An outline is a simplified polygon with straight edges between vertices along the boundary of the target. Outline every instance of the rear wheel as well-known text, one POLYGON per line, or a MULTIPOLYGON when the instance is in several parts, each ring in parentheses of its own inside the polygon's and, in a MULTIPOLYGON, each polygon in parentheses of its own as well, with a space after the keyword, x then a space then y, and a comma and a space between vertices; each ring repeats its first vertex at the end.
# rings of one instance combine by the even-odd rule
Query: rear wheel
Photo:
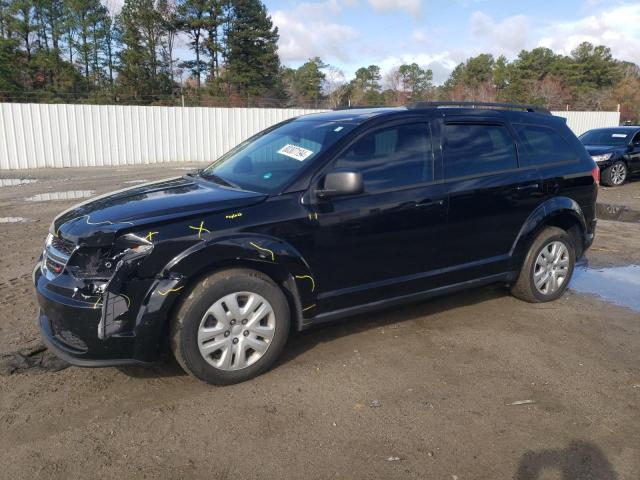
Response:
POLYGON ((622 185, 625 181, 628 173, 626 164, 622 161, 618 161, 603 171, 601 180, 604 185, 609 186, 618 186, 622 185))
POLYGON ((277 359, 286 343, 290 322, 290 315, 287 301, 279 287, 268 277, 259 272, 245 269, 230 269, 207 276, 195 286, 180 306, 172 323, 171 344, 174 355, 185 371, 201 380, 213 384, 233 384, 250 379, 266 371, 277 359))
POLYGON ((567 288, 575 266, 575 247, 568 232, 556 227, 548 227, 541 231, 531 245, 527 254, 518 278, 512 288, 511 293, 518 298, 532 303, 553 301, 561 296, 567 288))

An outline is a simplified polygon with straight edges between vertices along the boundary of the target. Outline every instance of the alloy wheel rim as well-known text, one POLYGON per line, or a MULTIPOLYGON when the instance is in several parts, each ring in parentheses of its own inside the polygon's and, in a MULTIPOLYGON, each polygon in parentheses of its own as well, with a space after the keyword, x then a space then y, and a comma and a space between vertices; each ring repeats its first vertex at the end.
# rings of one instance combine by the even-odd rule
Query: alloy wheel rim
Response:
POLYGON ((234 292, 223 297, 212 304, 203 316, 198 329, 197 339, 199 352, 207 363, 218 369, 228 371, 238 370, 249 367, 264 356, 271 344, 275 333, 275 314, 271 305, 265 298, 255 292, 234 292))
POLYGON ((611 174, 612 183, 618 185, 624 182, 626 175, 626 168, 622 163, 618 163, 612 167, 611 174))
POLYGON ((569 269, 569 251, 565 244, 559 241, 553 241, 542 248, 537 257, 534 266, 533 278, 536 289, 544 295, 550 295, 555 293, 560 290, 567 280, 569 269))

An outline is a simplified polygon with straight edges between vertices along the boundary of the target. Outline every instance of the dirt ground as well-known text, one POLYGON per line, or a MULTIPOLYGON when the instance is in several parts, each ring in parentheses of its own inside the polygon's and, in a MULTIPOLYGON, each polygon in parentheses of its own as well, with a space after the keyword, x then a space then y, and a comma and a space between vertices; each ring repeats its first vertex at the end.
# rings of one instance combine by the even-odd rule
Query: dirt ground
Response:
MULTIPOLYGON (((361 478, 458 479, 640 479, 640 313, 572 292, 553 304, 529 305, 510 297, 502 287, 487 287, 428 302, 356 318, 292 337, 284 357, 272 371, 254 380, 229 387, 211 387, 189 378, 170 359, 151 368, 63 369, 39 347, 30 274, 53 216, 79 200, 25 201, 38 193, 91 190, 100 195, 135 180, 152 180, 185 173, 175 165, 106 169, 67 169, 1 173, 0 178, 38 178, 36 183, 0 188, 0 217, 24 217, 26 222, 0 224, 0 355, 21 350, 23 363, 16 372, 0 371, 0 477, 10 479, 128 478, 357 479, 361 478)), ((640 180, 616 189, 600 189, 602 216, 595 245, 587 256, 591 266, 640 264, 640 180)))

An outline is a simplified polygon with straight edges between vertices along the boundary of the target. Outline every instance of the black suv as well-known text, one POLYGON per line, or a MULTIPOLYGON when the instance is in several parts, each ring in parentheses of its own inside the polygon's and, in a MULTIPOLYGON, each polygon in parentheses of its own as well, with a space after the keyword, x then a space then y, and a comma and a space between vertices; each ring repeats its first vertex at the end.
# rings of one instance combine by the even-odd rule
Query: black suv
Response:
POLYGON ((589 153, 600 168, 602 185, 610 186, 617 186, 622 185, 630 174, 640 172, 640 126, 625 126, 623 127, 603 128, 590 130, 579 137, 589 153))
POLYGON ((413 107, 356 109, 314 114, 282 122, 248 139, 200 172, 110 193, 68 209, 54 220, 34 276, 40 310, 39 323, 46 345, 63 359, 80 366, 101 366, 153 361, 169 347, 185 370, 205 382, 225 384, 246 380, 267 370, 282 352, 289 333, 351 315, 494 282, 509 285, 514 296, 533 303, 555 300, 566 290, 576 259, 590 246, 594 238, 598 167, 564 121, 539 108, 488 104, 460 105, 420 104, 413 107))

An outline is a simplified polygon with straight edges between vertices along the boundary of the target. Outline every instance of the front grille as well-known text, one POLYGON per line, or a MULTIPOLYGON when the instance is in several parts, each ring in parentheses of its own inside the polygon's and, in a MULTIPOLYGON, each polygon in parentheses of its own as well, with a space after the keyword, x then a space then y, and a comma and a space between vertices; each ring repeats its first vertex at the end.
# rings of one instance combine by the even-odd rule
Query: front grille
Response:
POLYGON ((72 255, 76 249, 75 243, 50 234, 47 240, 43 254, 43 272, 47 278, 51 279, 62 273, 72 255))
POLYGON ((67 256, 71 256, 71 255, 75 249, 75 244, 68 240, 64 239, 60 237, 54 236, 51 241, 51 246, 60 252, 67 256))

